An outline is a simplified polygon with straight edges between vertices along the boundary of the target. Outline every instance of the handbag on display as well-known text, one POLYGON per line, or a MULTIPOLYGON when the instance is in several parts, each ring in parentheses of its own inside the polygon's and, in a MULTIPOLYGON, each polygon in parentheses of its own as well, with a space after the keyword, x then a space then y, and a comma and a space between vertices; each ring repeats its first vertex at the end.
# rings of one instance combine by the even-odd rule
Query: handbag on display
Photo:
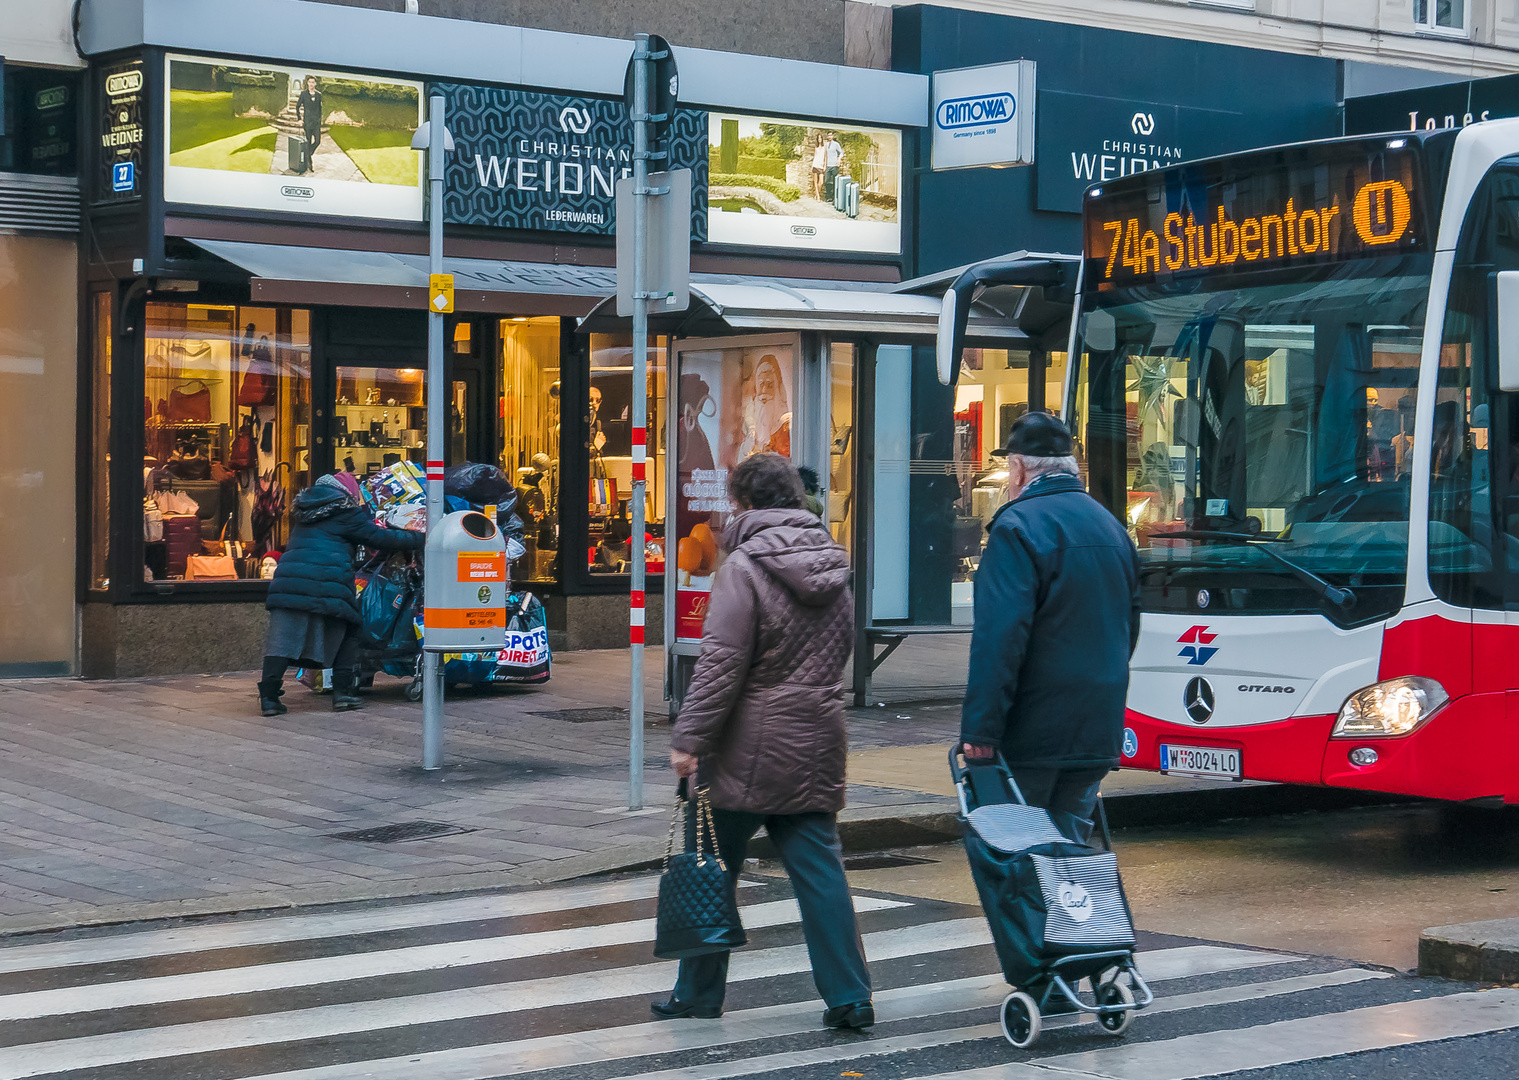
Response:
POLYGON ((150 498, 145 498, 144 503, 144 522, 143 529, 145 541, 151 543, 163 541, 164 536, 163 515, 156 502, 150 498))
POLYGON ((254 432, 256 427, 256 421, 250 416, 244 420, 228 454, 228 466, 236 472, 254 468, 257 463, 257 452, 254 432))
POLYGON ((242 407, 257 407, 277 404, 277 377, 273 370, 274 358, 267 334, 260 338, 258 345, 245 354, 250 356, 251 362, 240 387, 236 404, 242 407))
POLYGON ((187 557, 184 577, 185 581, 238 581, 238 570, 235 559, 229 555, 192 554, 187 557))
POLYGON ((707 788, 697 788, 693 809, 696 822, 695 850, 674 854, 675 831, 687 808, 687 781, 683 779, 678 787, 676 805, 669 833, 664 868, 659 884, 654 955, 662 959, 679 959, 726 951, 743 946, 747 942, 736 904, 735 884, 717 850, 716 838, 707 788))
POLYGON ((201 380, 192 380, 170 390, 168 402, 168 421, 172 423, 209 423, 211 418, 211 395, 209 387, 201 380), (199 390, 187 390, 194 385, 199 385, 199 390))

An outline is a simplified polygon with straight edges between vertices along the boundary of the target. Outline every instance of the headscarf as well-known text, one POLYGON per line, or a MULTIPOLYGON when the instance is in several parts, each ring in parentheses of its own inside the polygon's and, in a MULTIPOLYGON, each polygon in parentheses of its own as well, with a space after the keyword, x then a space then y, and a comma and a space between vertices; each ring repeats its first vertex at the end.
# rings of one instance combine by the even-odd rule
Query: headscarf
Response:
POLYGON ((359 489, 356 479, 344 470, 323 476, 316 481, 316 486, 335 488, 343 493, 348 503, 355 505, 360 501, 359 489))

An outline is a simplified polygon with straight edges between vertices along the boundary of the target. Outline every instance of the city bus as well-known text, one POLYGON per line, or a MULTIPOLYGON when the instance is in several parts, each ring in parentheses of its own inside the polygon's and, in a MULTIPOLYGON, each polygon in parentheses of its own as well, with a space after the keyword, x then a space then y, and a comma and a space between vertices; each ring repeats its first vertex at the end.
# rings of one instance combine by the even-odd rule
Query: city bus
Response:
MULTIPOLYGON (((1138 548, 1143 631, 1132 661, 1121 765, 1210 778, 1323 785, 1492 804, 1519 802, 1519 120, 1497 120, 1452 130, 1337 139, 1238 153, 1097 183, 1086 192, 1064 406, 1089 492, 1124 522, 1138 548)), ((983 285, 1035 281, 1040 270, 1024 261, 968 271, 945 298, 944 327, 983 285)))

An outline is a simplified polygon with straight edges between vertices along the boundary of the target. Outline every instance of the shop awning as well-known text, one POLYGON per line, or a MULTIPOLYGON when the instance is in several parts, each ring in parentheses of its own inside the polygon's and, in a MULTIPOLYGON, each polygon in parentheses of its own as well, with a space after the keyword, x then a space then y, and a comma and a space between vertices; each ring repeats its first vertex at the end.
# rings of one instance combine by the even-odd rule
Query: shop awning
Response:
MULTIPOLYGON (((936 335, 940 306, 938 298, 892 291, 894 286, 859 282, 823 282, 699 275, 692 275, 690 308, 686 312, 650 315, 650 331, 688 337, 720 336, 756 330, 816 331, 837 334, 866 334, 883 338, 931 341, 936 335)), ((1028 341, 1025 331, 1001 313, 972 311, 969 339, 993 347, 1015 346, 1028 341)), ((603 302, 581 321, 580 332, 627 332, 632 320, 617 315, 615 296, 603 302)))
MULTIPOLYGON (((428 259, 425 255, 281 245, 195 238, 192 243, 213 255, 249 273, 252 302, 426 308, 428 300, 428 259)), ((617 276, 612 268, 445 257, 444 271, 455 276, 455 310, 507 314, 584 315, 604 298, 615 293, 617 276)))

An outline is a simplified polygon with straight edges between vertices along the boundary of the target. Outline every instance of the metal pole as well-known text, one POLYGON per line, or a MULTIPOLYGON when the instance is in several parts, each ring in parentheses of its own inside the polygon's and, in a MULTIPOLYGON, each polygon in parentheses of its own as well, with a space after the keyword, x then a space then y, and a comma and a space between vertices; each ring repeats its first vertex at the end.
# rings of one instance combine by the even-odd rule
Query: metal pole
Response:
POLYGON ((630 634, 631 657, 629 810, 643 809, 645 573, 645 529, 647 394, 647 325, 645 257, 648 243, 646 205, 648 182, 649 50, 647 34, 636 34, 634 54, 634 85, 633 228, 634 232, 632 342, 632 484, 630 634))
MULTIPOLYGON (((429 303, 428 326, 428 365, 426 395, 426 483, 427 521, 430 534, 439 527, 444 513, 443 471, 445 426, 444 341, 443 315, 429 303)), ((431 274, 443 274, 443 206, 445 151, 445 98, 435 94, 430 97, 428 163, 430 191, 429 218, 429 265, 431 274)), ((423 653, 423 770, 436 770, 442 765, 444 712, 441 654, 430 650, 423 653)), ((444 570, 424 561, 424 575, 429 577, 444 570)))

